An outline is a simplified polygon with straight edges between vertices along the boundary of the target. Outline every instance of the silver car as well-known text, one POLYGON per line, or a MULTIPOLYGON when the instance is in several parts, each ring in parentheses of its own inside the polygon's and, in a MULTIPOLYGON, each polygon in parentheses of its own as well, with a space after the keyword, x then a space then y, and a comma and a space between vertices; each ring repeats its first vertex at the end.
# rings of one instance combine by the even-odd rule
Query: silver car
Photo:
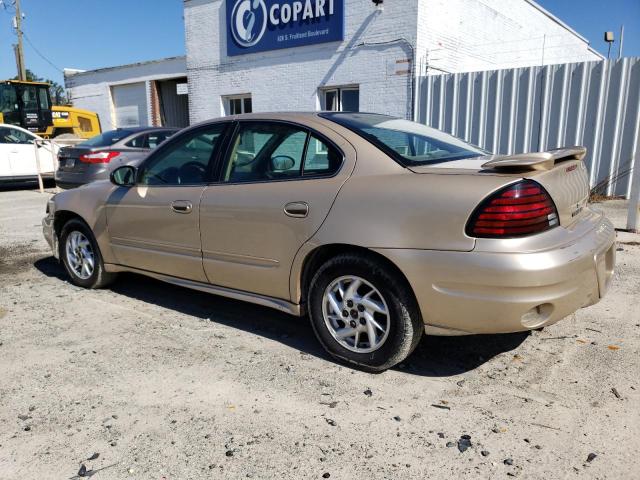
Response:
POLYGON ((176 132, 178 128, 138 127, 132 128, 122 128, 105 132, 77 145, 60 149, 58 156, 59 166, 55 173, 56 184, 60 187, 65 189, 74 188, 97 180, 108 179, 110 174, 114 169, 124 165, 137 165, 146 155, 150 151, 176 132))

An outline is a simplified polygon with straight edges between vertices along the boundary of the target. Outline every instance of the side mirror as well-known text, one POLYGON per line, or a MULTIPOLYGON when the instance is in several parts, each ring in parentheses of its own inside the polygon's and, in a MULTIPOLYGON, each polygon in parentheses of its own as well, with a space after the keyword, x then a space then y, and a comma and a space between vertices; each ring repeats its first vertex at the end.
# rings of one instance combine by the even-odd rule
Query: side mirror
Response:
POLYGON ((295 163, 294 159, 288 156, 284 155, 279 155, 271 158, 271 171, 285 171, 289 170, 294 167, 295 163))
POLYGON ((136 167, 127 165, 116 168, 110 175, 110 180, 114 185, 128 187, 135 185, 137 171, 136 167))

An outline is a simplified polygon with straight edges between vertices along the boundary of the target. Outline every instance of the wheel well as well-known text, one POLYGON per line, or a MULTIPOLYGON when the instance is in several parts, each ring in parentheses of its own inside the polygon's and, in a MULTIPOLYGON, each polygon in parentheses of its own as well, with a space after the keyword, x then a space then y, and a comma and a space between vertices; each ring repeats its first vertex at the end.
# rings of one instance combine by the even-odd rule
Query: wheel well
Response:
POLYGON ((70 211, 63 210, 55 212, 54 221, 54 231, 57 237, 59 237, 63 227, 68 221, 74 218, 86 223, 83 218, 79 215, 75 213, 70 211))
POLYGON ((390 260, 386 257, 372 250, 362 247, 346 244, 332 244, 319 247, 308 254, 303 263, 301 278, 301 297, 300 302, 305 304, 310 283, 314 274, 320 266, 328 260, 338 255, 351 253, 361 255, 377 261, 386 266, 389 270, 394 272, 404 283, 404 287, 408 290, 419 308, 415 294, 408 280, 402 271, 390 260))

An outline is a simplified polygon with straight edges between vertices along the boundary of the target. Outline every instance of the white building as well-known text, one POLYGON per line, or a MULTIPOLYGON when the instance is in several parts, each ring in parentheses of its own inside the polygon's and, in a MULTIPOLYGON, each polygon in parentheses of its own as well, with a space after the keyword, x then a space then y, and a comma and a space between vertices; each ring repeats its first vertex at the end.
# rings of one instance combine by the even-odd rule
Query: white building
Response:
POLYGON ((119 127, 152 125, 157 126, 170 126, 183 127, 189 125, 189 117, 187 95, 186 58, 183 56, 88 71, 65 69, 65 84, 74 106, 97 112, 99 116, 103 131, 119 127))
POLYGON ((588 41, 532 0, 183 0, 187 56, 83 72, 69 71, 64 80, 75 106, 99 112, 104 129, 133 125, 168 125, 179 126, 232 113, 262 111, 339 109, 378 112, 411 118, 415 110, 415 79, 417 75, 463 72, 548 64, 601 60, 602 56, 589 47, 588 41))
POLYGON ((184 0, 190 117, 193 122, 251 109, 256 111, 340 109, 353 109, 411 117, 413 110, 414 75, 486 70, 546 64, 599 60, 603 57, 588 46, 588 41, 532 0, 314 0, 184 0))

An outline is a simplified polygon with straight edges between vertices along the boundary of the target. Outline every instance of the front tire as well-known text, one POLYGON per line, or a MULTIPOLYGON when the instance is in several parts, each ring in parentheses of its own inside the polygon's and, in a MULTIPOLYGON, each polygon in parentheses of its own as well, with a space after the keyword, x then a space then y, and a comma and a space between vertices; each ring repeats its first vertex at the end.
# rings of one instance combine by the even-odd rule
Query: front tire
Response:
POLYGON ((67 222, 61 230, 59 246, 60 250, 60 256, 72 283, 83 288, 96 289, 105 287, 116 279, 116 274, 105 271, 101 254, 93 234, 88 226, 82 221, 78 219, 72 219, 67 222))
POLYGON ((356 254, 343 254, 330 259, 319 268, 311 281, 308 296, 308 306, 311 323, 317 337, 328 353, 339 360, 371 372, 381 372, 401 362, 414 350, 422 336, 424 327, 418 306, 406 280, 375 258, 356 254))

